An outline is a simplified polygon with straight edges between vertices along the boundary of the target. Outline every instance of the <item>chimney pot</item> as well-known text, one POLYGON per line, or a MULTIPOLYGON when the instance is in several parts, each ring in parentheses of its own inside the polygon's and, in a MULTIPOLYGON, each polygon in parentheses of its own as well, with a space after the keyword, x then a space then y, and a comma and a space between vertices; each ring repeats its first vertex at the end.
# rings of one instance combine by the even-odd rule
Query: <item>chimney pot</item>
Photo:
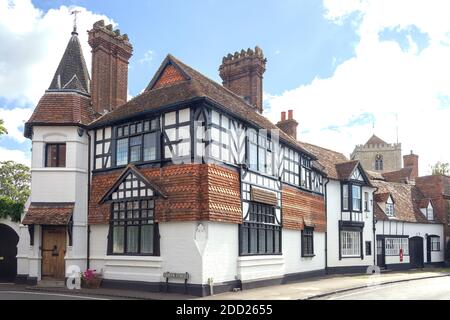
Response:
POLYGON ((282 112, 281 113, 281 121, 285 121, 286 119, 286 112, 284 111, 282 112))
POLYGON ((293 119, 293 110, 289 110, 288 113, 288 119, 291 120, 293 119))

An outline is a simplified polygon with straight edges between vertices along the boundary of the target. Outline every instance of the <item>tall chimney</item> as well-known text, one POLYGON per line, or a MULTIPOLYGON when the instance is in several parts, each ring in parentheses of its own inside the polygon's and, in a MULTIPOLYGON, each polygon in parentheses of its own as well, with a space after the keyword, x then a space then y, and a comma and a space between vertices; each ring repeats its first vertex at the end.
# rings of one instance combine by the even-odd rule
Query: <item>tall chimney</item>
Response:
POLYGON ((281 121, 276 124, 280 129, 288 135, 292 137, 296 140, 297 140, 297 131, 298 123, 294 118, 293 114, 293 110, 289 110, 288 113, 288 117, 286 120, 286 112, 282 112, 281 115, 281 121))
POLYGON ((265 59, 262 51, 259 47, 255 47, 255 50, 249 49, 247 51, 243 50, 239 53, 237 51, 234 55, 230 54, 224 58, 219 70, 224 86, 238 95, 242 97, 250 104, 254 106, 259 113, 263 113, 263 75, 265 70, 267 59, 265 59))
POLYGON ((412 170, 411 179, 415 180, 419 175, 419 156, 414 154, 412 150, 410 155, 406 155, 403 157, 404 161, 404 168, 412 168, 412 170))
POLYGON ((93 25, 93 29, 89 31, 89 44, 92 49, 92 71, 91 92, 92 100, 95 110, 100 113, 112 110, 118 106, 123 104, 127 101, 128 69, 129 59, 131 58, 133 49, 126 34, 121 35, 119 30, 113 31, 112 25, 105 26, 104 20, 100 20, 93 25))

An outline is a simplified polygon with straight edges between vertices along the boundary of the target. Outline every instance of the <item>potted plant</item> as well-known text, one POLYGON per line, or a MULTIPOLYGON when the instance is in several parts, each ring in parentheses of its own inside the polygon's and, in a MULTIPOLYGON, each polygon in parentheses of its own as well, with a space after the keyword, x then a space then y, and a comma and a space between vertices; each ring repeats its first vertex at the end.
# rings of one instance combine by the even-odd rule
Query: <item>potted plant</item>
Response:
POLYGON ((87 270, 81 274, 81 284, 83 288, 95 289, 100 287, 102 280, 102 276, 94 270, 89 269, 87 270))

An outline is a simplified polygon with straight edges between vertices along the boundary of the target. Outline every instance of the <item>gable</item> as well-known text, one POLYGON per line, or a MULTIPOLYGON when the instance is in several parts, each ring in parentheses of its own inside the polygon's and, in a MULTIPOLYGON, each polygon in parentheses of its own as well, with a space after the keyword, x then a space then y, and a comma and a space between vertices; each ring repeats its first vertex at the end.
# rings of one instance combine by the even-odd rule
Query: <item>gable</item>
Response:
POLYGON ((110 201, 117 201, 134 199, 143 198, 150 198, 155 196, 159 196, 166 197, 166 196, 160 189, 160 188, 149 181, 141 174, 137 170, 133 165, 129 165, 124 171, 111 188, 102 198, 100 204, 110 201))
POLYGON ((365 181, 358 167, 356 167, 352 174, 350 178, 351 180, 355 180, 364 182, 365 181))
POLYGON ((156 80, 154 84, 151 88, 152 89, 157 89, 163 87, 169 86, 179 82, 187 80, 187 79, 177 67, 170 63, 165 66, 165 67, 156 80))

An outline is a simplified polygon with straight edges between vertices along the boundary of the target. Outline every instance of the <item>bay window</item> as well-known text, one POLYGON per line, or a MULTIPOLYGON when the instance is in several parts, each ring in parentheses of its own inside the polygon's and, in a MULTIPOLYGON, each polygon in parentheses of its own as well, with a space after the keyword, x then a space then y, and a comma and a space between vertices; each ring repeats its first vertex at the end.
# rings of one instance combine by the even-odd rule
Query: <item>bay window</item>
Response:
POLYGON ((45 167, 59 168, 63 168, 66 167, 66 144, 56 143, 58 144, 46 144, 46 148, 45 167))
POLYGON ((342 184, 342 189, 341 193, 342 195, 341 199, 342 205, 342 211, 346 211, 361 212, 362 200, 362 187, 359 185, 344 183, 346 184, 342 184))
POLYGON ((341 256, 344 257, 357 257, 361 256, 361 233, 357 231, 341 231, 341 256))

